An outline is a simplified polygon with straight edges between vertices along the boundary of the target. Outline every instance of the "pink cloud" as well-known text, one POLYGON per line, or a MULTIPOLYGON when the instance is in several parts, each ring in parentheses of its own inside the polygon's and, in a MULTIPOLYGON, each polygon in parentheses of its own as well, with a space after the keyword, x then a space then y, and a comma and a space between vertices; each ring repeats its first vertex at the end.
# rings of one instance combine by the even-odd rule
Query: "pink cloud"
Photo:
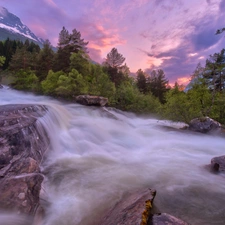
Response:
POLYGON ((102 51, 100 49, 88 48, 90 57, 92 57, 90 58, 96 62, 100 63, 100 65, 103 61, 103 59, 101 55, 102 55, 102 51))

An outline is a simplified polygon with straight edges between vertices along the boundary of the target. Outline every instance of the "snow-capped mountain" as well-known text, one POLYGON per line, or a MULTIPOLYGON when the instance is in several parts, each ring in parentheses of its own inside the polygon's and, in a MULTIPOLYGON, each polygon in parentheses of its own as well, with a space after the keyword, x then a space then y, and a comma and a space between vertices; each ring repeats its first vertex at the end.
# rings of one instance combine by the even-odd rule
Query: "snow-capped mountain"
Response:
POLYGON ((7 38, 24 41, 27 39, 28 39, 40 45, 42 45, 44 41, 40 38, 39 38, 25 25, 21 22, 20 18, 11 13, 5 8, 0 6, 0 40, 6 40, 7 38))

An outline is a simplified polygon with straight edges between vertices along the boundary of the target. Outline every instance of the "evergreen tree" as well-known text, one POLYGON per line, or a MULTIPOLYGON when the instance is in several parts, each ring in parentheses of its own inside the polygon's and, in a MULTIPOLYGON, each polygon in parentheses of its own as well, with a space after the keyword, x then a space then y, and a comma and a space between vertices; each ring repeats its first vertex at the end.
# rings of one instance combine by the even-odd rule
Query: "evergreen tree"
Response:
POLYGON ((146 93, 147 91, 147 82, 146 77, 144 73, 140 68, 137 72, 137 86, 140 92, 142 93, 146 93))
POLYGON ((10 62, 9 69, 17 71, 21 69, 26 70, 30 69, 32 70, 36 70, 37 66, 37 59, 38 53, 34 51, 35 52, 31 52, 27 51, 27 46, 24 45, 22 48, 17 48, 16 52, 15 53, 12 57, 12 59, 10 62))
POLYGON ((69 34, 68 30, 64 27, 63 28, 59 34, 58 49, 55 59, 54 67, 54 71, 57 71, 62 70, 66 72, 69 72, 70 62, 70 57, 72 53, 77 53, 81 51, 82 52, 87 53, 87 47, 88 42, 85 42, 84 39, 81 38, 81 34, 75 29, 73 29, 72 34, 69 34))
POLYGON ((75 69, 84 76, 88 76, 90 73, 90 64, 88 56, 84 52, 80 51, 76 53, 72 53, 70 57, 70 70, 75 69))
POLYGON ((205 78, 209 81, 209 85, 211 85, 211 89, 217 91, 221 91, 224 89, 225 85, 225 75, 224 71, 225 63, 225 49, 223 49, 219 52, 221 53, 216 53, 212 55, 210 55, 209 59, 206 60, 206 70, 207 70, 204 74, 204 78, 205 78))
POLYGON ((165 94, 168 90, 169 89, 168 85, 168 81, 165 77, 164 71, 160 69, 158 70, 153 70, 148 80, 148 88, 153 95, 159 99, 161 103, 165 103, 165 94))
POLYGON ((40 81, 44 80, 47 77, 48 71, 52 69, 53 68, 54 50, 53 52, 51 44, 49 40, 46 40, 43 45, 43 47, 38 55, 37 60, 37 67, 36 74, 40 81))
POLYGON ((105 71, 108 73, 111 80, 111 81, 115 83, 116 87, 118 87, 122 82, 126 80, 127 75, 123 73, 123 68, 128 68, 127 66, 125 67, 125 65, 121 65, 124 63, 125 59, 122 54, 118 53, 117 49, 115 48, 113 48, 107 55, 105 62, 103 64, 105 68, 105 71))
POLYGON ((106 58, 105 65, 113 68, 119 69, 122 65, 124 63, 125 59, 122 54, 118 53, 118 50, 115 48, 114 48, 109 52, 111 53, 108 53, 106 58))

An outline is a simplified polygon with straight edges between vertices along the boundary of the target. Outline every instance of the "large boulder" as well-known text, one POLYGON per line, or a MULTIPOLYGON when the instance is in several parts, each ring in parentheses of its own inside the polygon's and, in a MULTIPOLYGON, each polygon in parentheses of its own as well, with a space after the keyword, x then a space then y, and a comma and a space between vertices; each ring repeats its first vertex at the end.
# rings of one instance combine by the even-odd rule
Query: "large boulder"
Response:
POLYGON ((108 102, 108 98, 103 97, 99 96, 84 95, 80 95, 76 97, 76 102, 82 104, 82 105, 95 106, 105 106, 108 102))
POLYGON ((189 224, 173 216, 166 213, 159 213, 155 214, 155 210, 153 206, 153 201, 156 194, 156 191, 152 189, 148 189, 144 190, 139 190, 128 194, 111 209, 104 215, 100 223, 97 224, 104 225, 160 225, 169 225, 167 224, 176 225, 187 225, 189 224))
POLYGON ((114 206, 103 218, 101 222, 98 224, 103 225, 126 225, 130 224, 135 225, 147 225, 147 223, 151 214, 152 205, 156 192, 155 190, 148 189, 143 191, 138 191, 134 193, 128 195, 114 206))
POLYGON ((43 159, 44 154, 50 145, 47 133, 41 124, 38 119, 46 114, 47 110, 46 106, 36 105, 4 105, 0 107, 0 210, 14 211, 18 214, 24 214, 33 216, 39 204, 39 193, 41 189, 41 185, 43 180, 43 176, 40 172, 40 164, 43 159))
POLYGON ((208 117, 203 117, 201 118, 196 118, 192 120, 191 121, 188 128, 189 130, 198 132, 205 133, 220 132, 221 130, 221 124, 218 122, 208 117))
POLYGON ((219 172, 225 172, 225 155, 223 156, 215 157, 211 159, 211 167, 214 171, 219 172))

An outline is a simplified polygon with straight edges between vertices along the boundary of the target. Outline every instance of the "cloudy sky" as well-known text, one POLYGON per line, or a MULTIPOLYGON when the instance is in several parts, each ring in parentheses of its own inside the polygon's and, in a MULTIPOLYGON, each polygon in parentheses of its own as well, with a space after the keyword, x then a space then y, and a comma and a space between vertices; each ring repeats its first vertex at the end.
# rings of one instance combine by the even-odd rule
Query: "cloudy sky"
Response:
POLYGON ((18 16, 36 35, 45 39, 49 39, 52 45, 57 45, 58 35, 64 25, 70 33, 75 27, 80 32, 85 41, 89 41, 89 52, 93 60, 100 62, 105 58, 107 53, 114 47, 126 58, 126 62, 132 73, 140 69, 150 71, 155 68, 163 69, 171 84, 177 81, 181 84, 187 82, 199 61, 204 65, 206 59, 209 55, 220 51, 225 45, 225 33, 219 35, 215 35, 216 30, 225 26, 225 0, 18 0, 0 0, 0 5, 6 8, 12 13, 18 16))

